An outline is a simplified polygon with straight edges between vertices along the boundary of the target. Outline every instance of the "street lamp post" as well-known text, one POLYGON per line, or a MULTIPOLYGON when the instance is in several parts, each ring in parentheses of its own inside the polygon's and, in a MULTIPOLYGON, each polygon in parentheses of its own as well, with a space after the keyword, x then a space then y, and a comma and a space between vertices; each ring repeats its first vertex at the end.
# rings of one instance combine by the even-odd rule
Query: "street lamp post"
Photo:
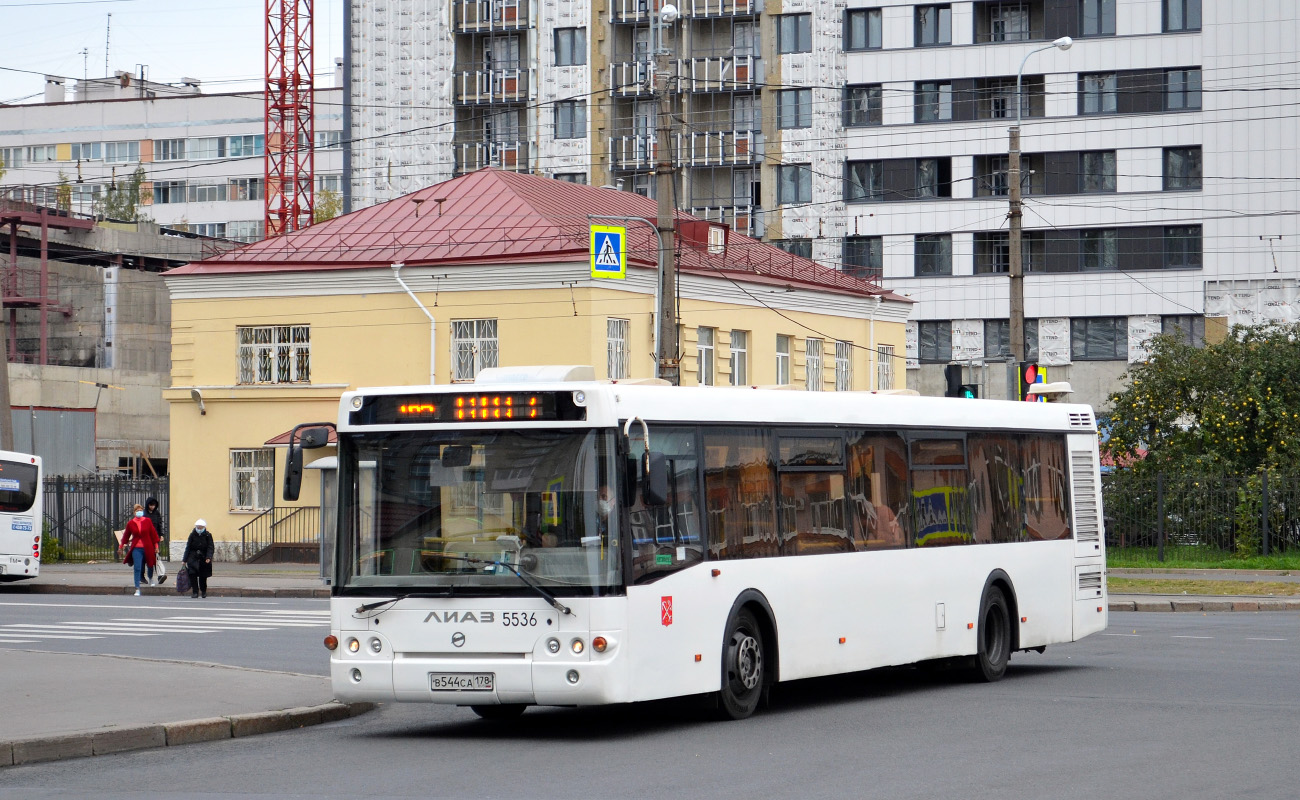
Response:
POLYGON ((1010 316, 1009 333, 1011 352, 1015 361, 1020 362, 1025 359, 1024 340, 1024 312, 1022 246, 1022 207, 1020 153, 1020 131, 1023 99, 1022 92, 1023 71, 1030 56, 1036 53, 1055 48, 1067 51, 1074 42, 1069 36, 1059 38, 1050 44, 1035 49, 1026 54, 1017 73, 1015 101, 1016 105, 1016 124, 1009 129, 1008 189, 1009 193, 1009 240, 1010 316))

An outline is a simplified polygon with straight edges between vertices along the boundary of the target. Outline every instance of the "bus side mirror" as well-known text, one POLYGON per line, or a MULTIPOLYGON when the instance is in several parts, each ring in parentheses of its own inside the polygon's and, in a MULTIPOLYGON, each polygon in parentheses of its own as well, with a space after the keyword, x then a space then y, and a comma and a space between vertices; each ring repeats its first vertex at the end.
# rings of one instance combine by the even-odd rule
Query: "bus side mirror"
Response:
POLYGON ((287 501, 297 501, 300 495, 303 467, 303 450, 321 448, 328 444, 330 429, 334 426, 329 423, 312 423, 296 426, 290 434, 283 488, 283 498, 287 501))
POLYGON ((646 505, 666 505, 668 501, 668 466, 666 457, 660 453, 647 452, 642 455, 641 486, 642 498, 646 505))
POLYGON ((283 496, 286 501, 297 501, 300 495, 303 466, 303 451, 301 445, 291 443, 287 454, 283 490, 283 496))

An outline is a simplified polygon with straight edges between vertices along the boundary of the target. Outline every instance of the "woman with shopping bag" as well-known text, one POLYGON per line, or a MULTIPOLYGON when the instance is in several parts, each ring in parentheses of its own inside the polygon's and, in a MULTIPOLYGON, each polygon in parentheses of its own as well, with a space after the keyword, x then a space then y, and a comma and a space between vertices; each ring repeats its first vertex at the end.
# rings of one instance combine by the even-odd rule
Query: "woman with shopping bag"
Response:
POLYGON ((122 540, 121 547, 125 554, 124 563, 133 565, 135 596, 140 596, 140 586, 145 566, 152 568, 156 566, 158 535, 151 521, 145 516, 143 506, 136 504, 133 511, 134 515, 126 526, 122 540))
POLYGON ((207 579, 212 575, 212 559, 215 548, 213 538, 206 528, 206 521, 198 518, 187 541, 183 559, 190 581, 192 598, 207 597, 207 579))

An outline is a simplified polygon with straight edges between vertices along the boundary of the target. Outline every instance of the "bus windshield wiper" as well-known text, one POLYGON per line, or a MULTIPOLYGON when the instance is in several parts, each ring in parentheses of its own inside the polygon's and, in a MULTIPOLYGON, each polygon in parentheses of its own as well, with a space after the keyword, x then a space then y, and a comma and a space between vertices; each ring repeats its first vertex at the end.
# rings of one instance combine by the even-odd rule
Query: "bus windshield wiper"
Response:
POLYGON ((421 592, 417 592, 405 593, 392 598, 365 604, 357 607, 354 612, 356 614, 368 612, 385 606, 393 604, 403 599, 410 598, 443 598, 452 596, 454 593, 449 587, 448 591, 439 593, 421 592))
POLYGON ((528 578, 525 574, 507 562, 501 561, 450 555, 440 553, 439 557, 454 560, 458 560, 473 564, 491 565, 504 568, 514 574, 525 584, 560 612, 567 615, 573 615, 571 609, 563 604, 554 596, 528 578))

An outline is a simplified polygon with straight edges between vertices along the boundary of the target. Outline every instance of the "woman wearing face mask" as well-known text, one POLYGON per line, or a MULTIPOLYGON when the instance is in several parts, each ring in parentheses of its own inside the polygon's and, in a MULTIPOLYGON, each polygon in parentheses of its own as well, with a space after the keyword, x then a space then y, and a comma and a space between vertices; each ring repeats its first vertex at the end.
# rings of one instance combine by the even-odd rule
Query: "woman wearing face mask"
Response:
POLYGON ((214 552, 214 540, 207 530, 205 520, 198 518, 188 538, 183 559, 191 580, 191 598, 207 597, 207 579, 212 575, 212 559, 214 552))
POLYGON ((139 596, 141 582, 146 564, 151 572, 156 564, 158 534, 149 518, 145 515, 143 506, 135 504, 133 516, 126 526, 121 547, 126 554, 124 563, 133 565, 135 596, 139 596))

